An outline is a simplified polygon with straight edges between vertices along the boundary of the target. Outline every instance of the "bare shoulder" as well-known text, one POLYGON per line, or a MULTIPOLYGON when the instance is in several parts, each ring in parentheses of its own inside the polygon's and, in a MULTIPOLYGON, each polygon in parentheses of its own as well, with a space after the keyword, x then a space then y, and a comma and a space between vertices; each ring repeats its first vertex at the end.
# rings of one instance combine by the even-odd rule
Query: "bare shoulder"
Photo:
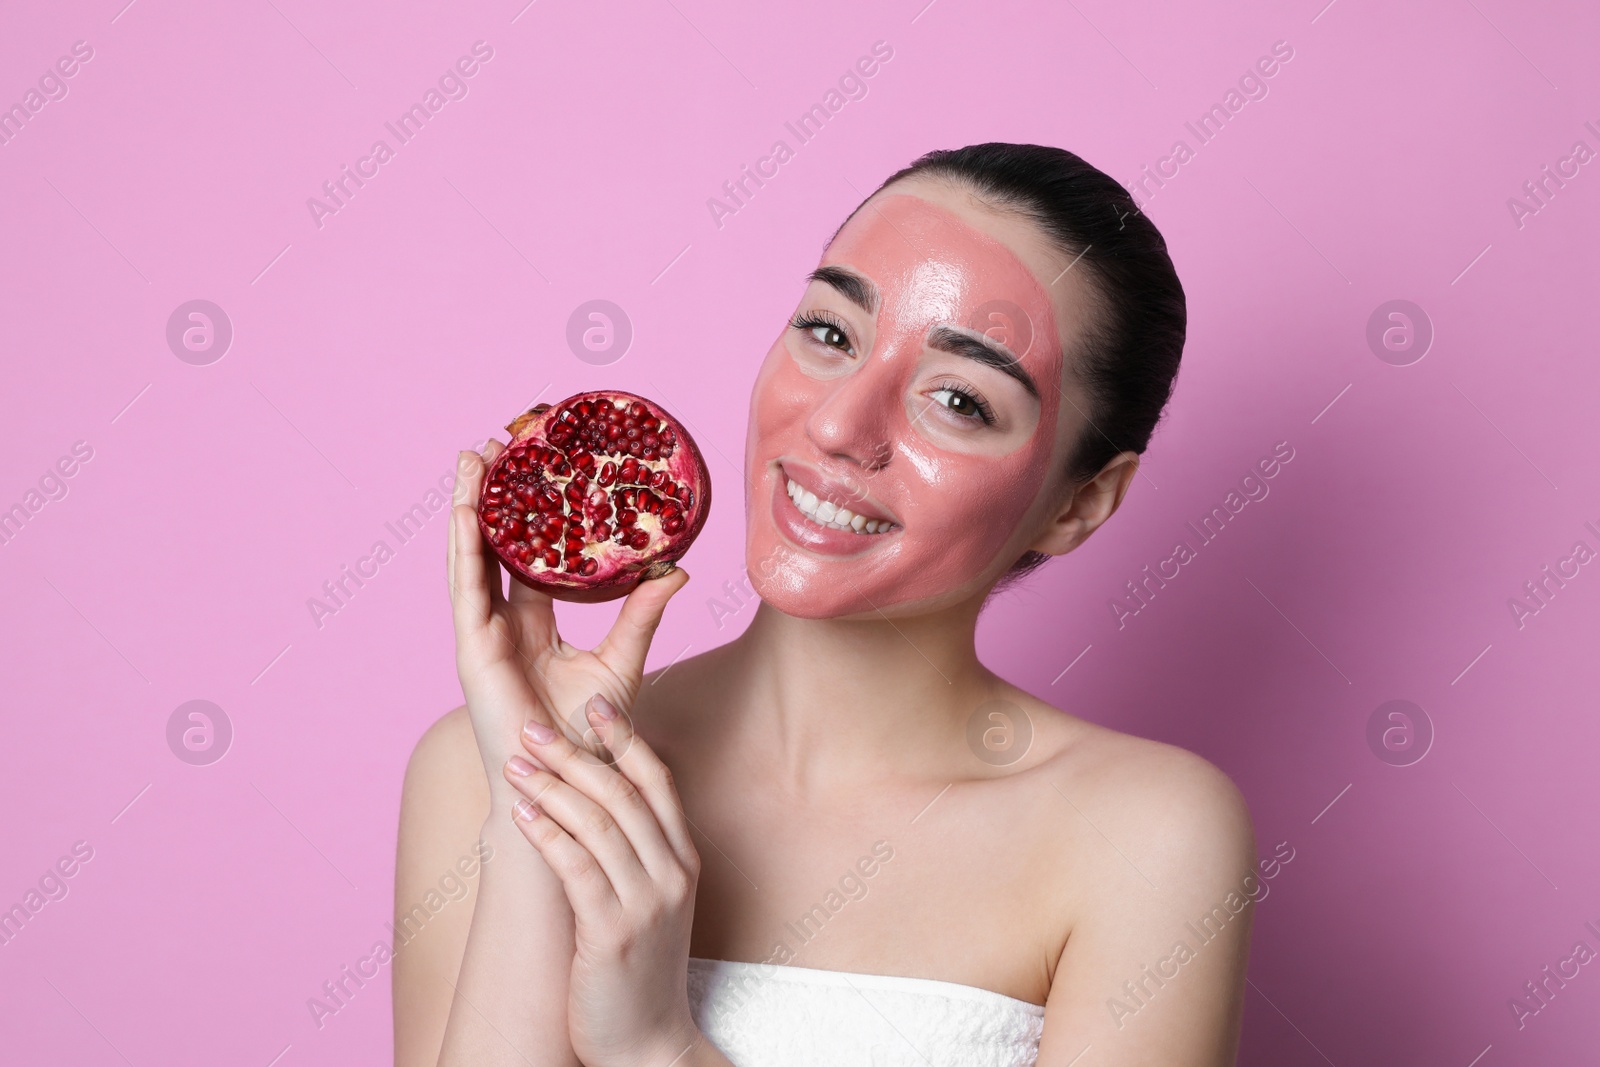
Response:
POLYGON ((1247 804, 1233 780, 1208 760, 1180 747, 1110 729, 1036 702, 1025 707, 1049 724, 1043 733, 1049 744, 1026 774, 1042 780, 1040 801, 1057 800, 1039 819, 1039 849, 1055 863, 1048 870, 1059 890, 1054 938, 1045 942, 1048 972, 1045 1026, 1038 1062, 1063 1062, 1091 1042, 1105 1063, 1221 1064, 1234 1063, 1257 885, 1254 834, 1247 804))
POLYGON ((1248 806, 1240 790, 1225 772, 1200 755, 1177 746, 1103 727, 1029 697, 1028 714, 1049 723, 1046 752, 1035 769, 1049 791, 1061 794, 1053 810, 1071 825, 1116 846, 1124 855, 1110 857, 1126 866, 1131 863, 1147 881, 1203 886, 1206 891, 1237 881, 1254 866, 1254 834, 1248 806))
POLYGON ((414 809, 410 813, 425 821, 431 813, 458 822, 462 817, 476 814, 478 824, 489 814, 488 780, 483 769, 467 710, 464 704, 444 714, 425 731, 414 748, 406 769, 402 797, 402 834, 408 807, 414 809))

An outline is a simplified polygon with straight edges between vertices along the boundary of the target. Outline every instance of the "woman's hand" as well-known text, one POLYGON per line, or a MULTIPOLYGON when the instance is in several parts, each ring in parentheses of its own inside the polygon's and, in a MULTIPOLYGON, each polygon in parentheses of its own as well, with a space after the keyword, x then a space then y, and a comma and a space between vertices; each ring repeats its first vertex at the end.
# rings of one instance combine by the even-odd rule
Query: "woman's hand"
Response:
POLYGON ((587 1067, 665 1067, 670 1064, 727 1063, 701 1036, 688 1005, 686 978, 695 895, 700 864, 669 769, 606 698, 598 693, 589 703, 588 719, 613 762, 605 763, 542 724, 530 723, 523 737, 525 754, 508 759, 503 776, 524 797, 515 803, 515 821, 562 882, 575 916, 576 951, 569 984, 568 1019, 572 1048, 587 1067))
POLYGON ((558 633, 551 598, 512 579, 508 593, 502 590, 501 567, 479 531, 475 513, 487 466, 506 446, 491 440, 482 454, 471 450, 460 453, 450 526, 447 565, 455 627, 458 674, 491 789, 491 818, 509 818, 516 795, 501 773, 507 759, 521 748, 519 739, 524 724, 533 719, 579 740, 586 731, 581 712, 590 695, 602 693, 616 706, 630 708, 641 684, 645 657, 667 601, 689 578, 680 568, 639 586, 628 595, 607 637, 590 652, 564 642, 558 633))

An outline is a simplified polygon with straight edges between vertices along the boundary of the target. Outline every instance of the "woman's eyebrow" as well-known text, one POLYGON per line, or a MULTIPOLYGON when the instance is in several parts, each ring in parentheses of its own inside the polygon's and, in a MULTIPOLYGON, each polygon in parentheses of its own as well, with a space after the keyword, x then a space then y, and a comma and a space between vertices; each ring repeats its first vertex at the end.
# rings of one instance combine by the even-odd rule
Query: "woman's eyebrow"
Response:
POLYGON ((823 266, 811 272, 807 280, 821 282, 830 286, 869 315, 875 314, 878 303, 878 293, 873 283, 864 277, 846 268, 834 266, 823 266))
POLYGON ((962 332, 947 326, 937 326, 930 331, 927 343, 932 348, 969 359, 996 368, 1014 379, 1036 400, 1041 397, 1037 386, 1015 355, 980 334, 962 332))

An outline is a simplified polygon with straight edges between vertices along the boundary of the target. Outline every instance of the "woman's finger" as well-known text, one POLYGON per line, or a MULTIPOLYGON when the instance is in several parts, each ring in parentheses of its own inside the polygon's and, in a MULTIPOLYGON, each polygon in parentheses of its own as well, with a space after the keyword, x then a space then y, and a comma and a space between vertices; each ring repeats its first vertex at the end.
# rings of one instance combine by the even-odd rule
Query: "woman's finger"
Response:
POLYGON ((523 796, 534 802, 545 816, 553 819, 598 862, 614 895, 626 908, 643 904, 656 896, 653 882, 628 838, 610 812, 580 789, 552 773, 535 759, 512 755, 505 766, 505 777, 523 796))
MULTIPOLYGON (((486 468, 485 457, 468 449, 458 454, 447 554, 448 579, 451 585, 453 603, 457 605, 457 640, 474 627, 485 625, 496 607, 504 603, 499 563, 488 551, 477 526, 476 508, 486 468)), ((497 454, 497 442, 490 442, 486 454, 497 454)))
POLYGON ((458 648, 468 639, 487 625, 492 615, 493 605, 489 587, 488 570, 481 549, 481 536, 478 530, 474 511, 467 505, 453 505, 450 516, 450 587, 458 648))
MULTIPOLYGON (((681 869, 676 853, 665 836, 654 811, 631 779, 543 724, 530 722, 523 731, 523 744, 530 756, 607 816, 644 876, 662 883, 672 880, 681 869)), ((604 862, 609 858, 601 854, 600 847, 564 821, 564 825, 604 862)), ((584 816, 599 822, 598 813, 585 809, 584 816)))
POLYGON ((600 928, 620 921, 624 910, 599 862, 554 819, 539 809, 538 804, 519 798, 513 807, 513 821, 561 881, 577 921, 592 928, 600 928))
POLYGON ((626 677, 640 674, 653 637, 669 599, 689 581, 689 574, 680 567, 675 568, 663 577, 642 582, 629 593, 618 616, 604 640, 594 649, 594 653, 616 672, 626 677))
POLYGON ((607 750, 615 758, 616 767, 636 788, 653 814, 656 823, 683 869, 698 873, 699 858, 690 835, 688 823, 671 771, 648 744, 638 736, 630 719, 600 694, 591 701, 589 720, 607 750))

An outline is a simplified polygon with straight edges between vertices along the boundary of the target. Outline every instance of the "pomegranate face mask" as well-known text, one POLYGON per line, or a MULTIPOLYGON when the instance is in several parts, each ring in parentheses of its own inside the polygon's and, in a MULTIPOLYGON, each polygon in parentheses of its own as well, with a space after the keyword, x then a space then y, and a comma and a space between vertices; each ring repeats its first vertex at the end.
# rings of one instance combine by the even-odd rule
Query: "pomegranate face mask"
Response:
POLYGON ((747 445, 747 569, 761 598, 785 614, 811 618, 834 617, 962 597, 1009 566, 1029 545, 1023 523, 1037 521, 1047 474, 1057 462, 1062 352, 1047 286, 1008 247, 948 210, 916 196, 901 193, 862 206, 829 247, 789 325, 768 353, 753 389, 747 445))

